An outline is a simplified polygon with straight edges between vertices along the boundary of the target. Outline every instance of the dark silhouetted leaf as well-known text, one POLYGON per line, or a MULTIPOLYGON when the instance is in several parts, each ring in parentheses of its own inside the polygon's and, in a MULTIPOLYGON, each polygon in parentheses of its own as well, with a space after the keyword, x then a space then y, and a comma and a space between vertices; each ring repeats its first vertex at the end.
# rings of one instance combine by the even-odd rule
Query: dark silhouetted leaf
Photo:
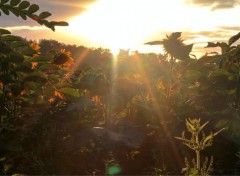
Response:
POLYGON ((32 4, 29 8, 27 12, 28 14, 32 14, 38 11, 39 10, 39 6, 36 4, 32 4))
POLYGON ((0 53, 8 54, 8 53, 12 51, 10 47, 4 43, 2 42, 0 42, 0 53))
POLYGON ((38 53, 36 52, 38 51, 33 50, 35 49, 30 48, 26 48, 22 50, 22 54, 27 56, 31 56, 38 53))
POLYGON ((1 0, 1 4, 5 4, 10 0, 1 0))
POLYGON ((63 21, 58 22, 52 21, 49 23, 55 26, 68 26, 68 23, 63 21))
POLYGON ((228 44, 230 46, 240 38, 240 31, 239 33, 233 36, 229 39, 228 44))
POLYGON ((47 12, 43 12, 39 14, 39 18, 42 19, 49 18, 47 17, 51 16, 51 13, 47 12))
POLYGON ((16 6, 21 2, 21 1, 22 0, 11 0, 10 2, 10 6, 13 6, 11 7, 16 6))
POLYGON ((163 41, 154 41, 145 43, 147 45, 162 45, 163 43, 163 41))
POLYGON ((41 56, 37 56, 33 58, 29 61, 34 62, 41 62, 44 61, 42 62, 48 61, 51 59, 41 56))
POLYGON ((218 69, 216 70, 211 72, 209 76, 209 77, 213 77, 224 76, 229 76, 230 73, 226 70, 224 69, 218 69))
POLYGON ((0 10, 2 10, 2 11, 5 15, 9 15, 10 13, 9 14, 9 9, 4 6, 0 6, 0 10))
POLYGON ((17 52, 13 52, 8 55, 8 59, 10 62, 17 63, 22 63, 24 61, 24 57, 19 53, 17 52))
POLYGON ((25 77, 24 81, 34 82, 39 83, 43 83, 47 82, 46 75, 42 73, 38 72, 34 72, 30 74, 25 77))
POLYGON ((83 97, 79 99, 76 103, 68 105, 67 110, 67 111, 71 111, 76 109, 79 108, 90 107, 95 105, 94 101, 93 101, 90 99, 83 97))
POLYGON ((30 5, 31 4, 27 1, 23 1, 19 4, 18 9, 21 10, 28 8, 30 5))
POLYGON ((26 45, 28 44, 22 41, 15 41, 10 45, 14 48, 20 47, 24 46, 28 46, 26 45))
POLYGON ((3 41, 21 41, 22 39, 20 37, 11 35, 6 35, 1 37, 3 41))
POLYGON ((26 82, 30 81, 29 82, 44 83, 48 81, 47 80, 45 77, 38 75, 31 75, 33 76, 29 76, 24 79, 25 83, 26 82))
POLYGON ((19 17, 20 13, 21 12, 15 9, 10 8, 9 11, 11 11, 15 16, 19 17))
POLYGON ((0 29, 0 34, 2 35, 7 34, 11 34, 11 32, 5 29, 0 29))

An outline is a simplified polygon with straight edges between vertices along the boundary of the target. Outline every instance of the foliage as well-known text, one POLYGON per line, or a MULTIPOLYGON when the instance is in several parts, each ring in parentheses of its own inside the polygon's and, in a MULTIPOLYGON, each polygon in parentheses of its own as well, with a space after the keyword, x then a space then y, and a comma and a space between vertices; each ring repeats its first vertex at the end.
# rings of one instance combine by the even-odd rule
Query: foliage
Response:
POLYGON ((201 158, 200 152, 206 148, 207 147, 212 146, 214 136, 215 136, 225 129, 224 128, 218 131, 219 132, 211 133, 210 135, 206 136, 203 130, 208 123, 208 122, 205 123, 201 125, 200 120, 201 119, 187 119, 186 122, 186 127, 187 129, 191 134, 190 140, 185 137, 185 131, 182 132, 182 137, 174 137, 177 139, 181 140, 183 143, 185 145, 196 152, 196 160, 194 159, 192 160, 193 164, 193 167, 190 167, 188 160, 185 157, 186 170, 185 168, 186 175, 201 175, 206 176, 210 174, 212 170, 213 158, 210 159, 209 164, 208 163, 208 158, 205 158, 204 164, 201 166, 201 158), (201 138, 200 134, 202 134, 201 138))
POLYGON ((16 17, 20 17, 24 20, 27 20, 27 17, 37 22, 38 24, 43 25, 49 28, 54 31, 55 31, 55 26, 68 26, 68 23, 63 21, 58 22, 56 21, 48 21, 47 18, 49 18, 52 14, 49 12, 41 12, 41 13, 37 15, 36 13, 39 9, 39 6, 36 4, 32 4, 28 1, 22 0, 1 0, 0 3, 0 15, 1 17, 1 12, 5 14, 5 15, 9 15, 11 13, 15 15, 16 17))
MULTIPOLYGON (((83 46, 67 45, 53 40, 27 41, 17 36, 11 35, 10 31, 0 28, 0 151, 1 155, 0 162, 1 174, 12 174, 19 173, 32 175, 37 174, 67 175, 92 174, 100 175, 109 174, 129 174, 133 175, 146 174, 181 174, 181 166, 185 164, 187 173, 206 175, 213 168, 216 174, 234 174, 228 170, 233 170, 239 159, 236 154, 239 148, 239 96, 239 45, 233 46, 239 38, 239 34, 231 37, 227 43, 208 43, 207 48, 220 47, 222 53, 207 53, 197 60, 191 53, 193 45, 186 45, 181 37, 181 32, 177 32, 167 35, 163 40, 146 43, 151 45, 158 44, 163 46, 165 53, 161 54, 121 51, 114 62, 114 57, 108 49, 98 48, 87 48, 83 46), (181 161, 182 156, 193 157, 191 153, 180 146, 174 139, 184 127, 184 122, 187 122, 187 130, 193 135, 190 140, 183 134, 179 139, 192 149, 200 153, 209 152, 215 157, 215 166, 212 159, 206 159, 201 165, 198 156, 192 167, 187 160, 181 161), (211 121, 208 126, 213 131, 219 131, 206 136, 199 135, 207 123, 200 125, 200 119, 191 120, 185 118, 197 115, 202 116, 201 120, 211 121), (213 136, 216 143, 211 151, 204 149, 212 144, 213 136), (229 130, 217 135, 223 127, 229 130)), ((2 13, 7 14, 11 13, 24 19, 28 17, 53 30, 55 26, 67 24, 48 21, 49 13, 44 11, 37 16, 38 6, 21 0, 5 0, 0 2, 0 9, 2 13)))

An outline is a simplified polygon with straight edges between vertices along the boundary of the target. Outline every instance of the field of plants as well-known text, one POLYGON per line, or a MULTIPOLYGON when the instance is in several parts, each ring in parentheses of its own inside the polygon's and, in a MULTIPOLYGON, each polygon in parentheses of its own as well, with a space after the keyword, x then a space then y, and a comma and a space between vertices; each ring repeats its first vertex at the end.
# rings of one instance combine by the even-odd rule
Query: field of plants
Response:
MULTIPOLYGON (((234 45, 240 37, 240 33, 231 37, 228 42, 208 43, 207 48, 219 48, 219 52, 207 53, 198 59, 191 53, 193 45, 186 45, 181 37, 181 32, 175 32, 158 41, 148 42, 147 45, 161 45, 164 49, 164 54, 147 54, 122 50, 115 57, 108 49, 98 48, 87 48, 83 46, 67 45, 54 40, 47 40, 43 39, 38 42, 27 40, 13 35, 7 29, 0 29, 0 175, 181 175, 240 175, 240 45, 234 45)), ((0 0, 0 12, 8 15, 12 13, 16 16, 25 19, 29 18, 53 30, 55 26, 66 26, 67 22, 55 22, 46 20, 52 14, 45 12, 35 15, 39 8, 36 4, 31 4, 26 1, 16 0, 0 0)))

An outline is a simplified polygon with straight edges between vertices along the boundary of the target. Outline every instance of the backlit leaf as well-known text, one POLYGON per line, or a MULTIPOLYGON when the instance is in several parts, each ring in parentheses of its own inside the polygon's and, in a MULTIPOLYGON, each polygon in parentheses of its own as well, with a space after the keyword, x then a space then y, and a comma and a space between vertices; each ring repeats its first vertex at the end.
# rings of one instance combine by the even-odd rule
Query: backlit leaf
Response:
POLYGON ((211 72, 209 76, 210 77, 214 77, 225 76, 229 76, 230 73, 226 70, 224 69, 218 69, 216 70, 211 72))
POLYGON ((58 91, 68 96, 76 98, 79 97, 79 94, 77 90, 73 88, 65 87, 67 88, 62 88, 58 91))

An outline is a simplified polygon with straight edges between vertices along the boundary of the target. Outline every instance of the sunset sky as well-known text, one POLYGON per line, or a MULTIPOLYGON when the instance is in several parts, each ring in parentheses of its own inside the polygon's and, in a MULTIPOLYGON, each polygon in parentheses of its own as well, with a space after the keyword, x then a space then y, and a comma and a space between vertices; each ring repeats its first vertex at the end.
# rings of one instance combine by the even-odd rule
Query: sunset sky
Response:
POLYGON ((23 21, 22 19, 12 16, 0 16, 0 26, 11 30, 13 34, 19 35, 28 39, 54 39, 64 43, 71 44, 84 45, 90 47, 101 47, 109 48, 114 52, 120 48, 126 49, 137 50, 141 52, 161 52, 160 46, 147 46, 143 43, 154 40, 159 40, 172 32, 183 32, 183 38, 186 44, 194 43, 194 49, 195 53, 205 46, 207 41, 225 41, 231 36, 240 31, 240 0, 51 0, 28 0, 32 3, 37 3, 40 7, 40 11, 50 11, 53 15, 48 20, 57 20, 70 22, 68 27, 58 27, 55 33, 45 27, 40 26, 35 22, 31 20, 23 21))

